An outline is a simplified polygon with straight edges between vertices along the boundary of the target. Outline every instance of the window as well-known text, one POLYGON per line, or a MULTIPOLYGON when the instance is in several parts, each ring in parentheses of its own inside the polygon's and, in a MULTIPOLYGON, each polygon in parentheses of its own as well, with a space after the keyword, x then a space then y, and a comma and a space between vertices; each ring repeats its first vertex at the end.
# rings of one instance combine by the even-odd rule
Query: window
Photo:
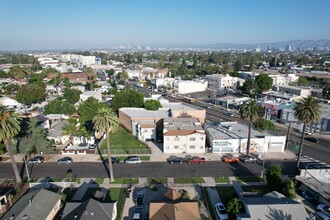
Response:
POLYGON ((190 145, 189 148, 191 149, 195 149, 195 145, 190 145))
POLYGON ((145 134, 147 132, 149 131, 146 129, 144 129, 145 134))
POLYGON ((179 146, 174 146, 174 149, 179 149, 179 146))
POLYGON ((168 137, 165 139, 168 141, 171 139, 168 137))
POLYGON ((169 149, 169 146, 167 146, 166 149, 169 149))
POLYGON ((200 149, 203 149, 203 146, 200 146, 200 149))
POLYGON ((180 138, 179 137, 175 137, 174 140, 175 141, 180 141, 180 138))
POLYGON ((204 140, 204 137, 200 137, 200 140, 204 140))
POLYGON ((195 137, 191 137, 190 140, 191 141, 195 141, 195 137))

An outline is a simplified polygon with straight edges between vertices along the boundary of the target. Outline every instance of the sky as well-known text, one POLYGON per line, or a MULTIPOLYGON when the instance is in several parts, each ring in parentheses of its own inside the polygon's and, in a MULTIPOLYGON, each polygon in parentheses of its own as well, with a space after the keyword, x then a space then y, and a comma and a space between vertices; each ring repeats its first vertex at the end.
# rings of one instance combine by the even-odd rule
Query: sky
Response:
POLYGON ((311 40, 330 39, 330 0, 324 0, 114 0, 0 0, 0 50, 39 49, 55 49, 108 47, 118 45, 128 45, 183 44, 203 44, 226 43, 241 44, 281 42, 291 40, 311 40))

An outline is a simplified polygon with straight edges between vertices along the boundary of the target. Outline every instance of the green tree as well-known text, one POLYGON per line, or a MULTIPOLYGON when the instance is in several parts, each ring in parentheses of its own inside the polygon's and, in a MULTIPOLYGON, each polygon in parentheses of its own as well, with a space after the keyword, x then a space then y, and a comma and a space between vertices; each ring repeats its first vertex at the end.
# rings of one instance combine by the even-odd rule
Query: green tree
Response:
POLYGON ((92 97, 91 97, 87 99, 87 100, 80 104, 79 109, 78 107, 78 112, 80 116, 80 122, 85 125, 86 125, 92 122, 93 118, 94 117, 96 112, 103 107, 106 107, 106 104, 104 103, 99 102, 99 101, 92 97))
POLYGON ((104 133, 104 137, 106 138, 107 149, 108 155, 108 161, 110 177, 110 181, 113 182, 114 180, 111 157, 110 146, 110 141, 108 135, 109 131, 113 131, 118 128, 119 122, 119 120, 117 116, 111 108, 105 107, 104 108, 100 108, 97 112, 97 113, 93 119, 94 128, 97 132, 101 132, 104 133))
POLYGON ((16 162, 13 156, 11 147, 9 144, 11 139, 15 138, 15 136, 19 133, 21 128, 20 126, 19 119, 18 115, 14 114, 14 112, 10 111, 4 106, 0 105, 0 141, 3 141, 6 147, 7 152, 9 156, 15 175, 17 183, 20 183, 22 180, 19 172, 17 166, 16 162))
POLYGON ((5 94, 12 95, 18 92, 18 90, 22 87, 18 84, 10 84, 3 87, 3 89, 5 94))
POLYGON ((271 190, 276 190, 274 191, 282 192, 283 185, 282 180, 282 173, 281 166, 277 165, 273 166, 267 170, 265 177, 266 176, 267 185, 268 185, 271 190))
POLYGON ((67 121, 68 123, 64 125, 63 132, 62 134, 67 135, 71 136, 69 137, 71 138, 78 133, 78 129, 77 124, 78 126, 78 121, 76 119, 70 118, 67 121))
POLYGON ((276 130, 276 126, 272 121, 265 119, 261 118, 256 121, 255 122, 254 124, 255 128, 261 131, 263 131, 267 130, 272 131, 276 130))
POLYGON ((40 85, 45 83, 43 81, 47 76, 47 74, 41 73, 39 74, 32 74, 30 77, 28 83, 29 81, 29 84, 36 84, 40 85))
POLYGON ((234 62, 234 71, 236 71, 237 72, 242 70, 242 65, 243 67, 241 60, 237 59, 239 60, 236 60, 235 64, 234 62))
POLYGON ((322 96, 327 99, 330 99, 330 86, 325 86, 322 91, 322 96))
POLYGON ((120 108, 125 107, 142 107, 144 103, 144 98, 143 94, 134 90, 130 89, 131 90, 126 90, 119 92, 115 95, 112 100, 112 106, 115 111, 116 111, 120 108))
POLYGON ((17 91, 16 97, 17 101, 23 104, 28 105, 32 104, 33 103, 39 103, 45 100, 46 96, 45 85, 33 84, 28 84, 23 86, 17 91))
POLYGON ((307 77, 303 76, 300 76, 298 80, 298 85, 303 86, 307 86, 308 85, 308 81, 307 77))
POLYGON ((73 104, 77 103, 80 99, 80 97, 81 91, 75 89, 65 88, 63 96, 63 98, 69 102, 69 103, 73 104))
POLYGON ((126 70, 123 70, 123 71, 119 73, 119 79, 124 82, 124 88, 126 88, 126 83, 128 78, 128 74, 126 70))
POLYGON ((10 74, 5 72, 6 71, 0 70, 0 78, 9 78, 10 76, 10 74))
POLYGON ((72 104, 65 100, 62 100, 60 97, 49 102, 45 107, 45 114, 61 114, 70 115, 77 111, 76 110, 76 109, 73 104, 72 104))
POLYGON ((263 109, 259 106, 257 104, 257 100, 256 100, 253 99, 248 102, 242 105, 239 110, 240 116, 243 119, 248 121, 248 137, 246 150, 246 154, 248 155, 250 150, 251 134, 252 124, 261 117, 263 113, 263 109))
POLYGON ((93 86, 94 82, 96 79, 96 75, 93 69, 89 67, 85 70, 85 74, 87 75, 87 79, 89 82, 89 87, 90 91, 93 91, 93 86))
POLYGON ((48 76, 50 76, 51 79, 55 81, 54 82, 56 88, 57 96, 59 96, 59 87, 61 83, 63 80, 63 74, 59 71, 53 68, 49 67, 47 68, 42 72, 48 76))
POLYGON ((295 185, 292 179, 288 179, 290 180, 285 180, 283 183, 284 187, 283 191, 284 195, 290 198, 290 199, 294 199, 296 196, 296 192, 295 185))
POLYGON ((299 153, 297 163, 297 169, 299 169, 301 156, 303 148, 304 141, 306 128, 306 125, 312 123, 316 122, 320 119, 323 112, 318 100, 311 96, 307 96, 309 97, 303 98, 298 102, 296 104, 294 108, 294 114, 295 118, 299 120, 299 122, 303 123, 303 127, 302 136, 300 144, 299 153))
POLYGON ((54 148, 53 148, 51 143, 47 138, 47 131, 39 125, 39 122, 37 118, 33 118, 27 122, 28 125, 27 130, 24 131, 24 137, 20 138, 18 146, 19 152, 26 152, 30 154, 33 153, 38 153, 40 154, 41 152, 45 153, 49 153, 54 152, 54 148))
POLYGON ((14 79, 15 78, 21 79, 26 78, 28 82, 29 81, 29 77, 32 73, 32 70, 31 69, 26 67, 22 67, 19 65, 15 65, 10 68, 10 73, 14 79))
POLYGON ((272 87, 273 81, 273 79, 266 74, 261 74, 257 76, 256 75, 255 81, 257 88, 258 92, 259 92, 263 91, 268 90, 272 87))
POLYGON ((239 214, 241 211, 243 207, 243 205, 241 201, 237 198, 233 198, 229 200, 228 203, 227 207, 227 211, 232 214, 239 214))
POLYGON ((254 79, 252 78, 247 78, 249 79, 245 80, 244 84, 243 82, 242 92, 246 94, 254 94, 256 88, 256 84, 254 79))
POLYGON ((144 102, 144 107, 148 110, 156 111, 157 110, 162 107, 161 103, 157 100, 148 100, 144 102))

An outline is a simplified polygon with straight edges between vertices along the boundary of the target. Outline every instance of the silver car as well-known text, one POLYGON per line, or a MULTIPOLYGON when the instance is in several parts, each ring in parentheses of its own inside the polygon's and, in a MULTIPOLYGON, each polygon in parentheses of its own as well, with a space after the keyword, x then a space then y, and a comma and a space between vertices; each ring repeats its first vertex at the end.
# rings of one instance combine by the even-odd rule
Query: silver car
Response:
POLYGON ((124 162, 124 163, 129 164, 141 164, 142 162, 140 158, 136 156, 132 156, 127 158, 126 158, 124 162))

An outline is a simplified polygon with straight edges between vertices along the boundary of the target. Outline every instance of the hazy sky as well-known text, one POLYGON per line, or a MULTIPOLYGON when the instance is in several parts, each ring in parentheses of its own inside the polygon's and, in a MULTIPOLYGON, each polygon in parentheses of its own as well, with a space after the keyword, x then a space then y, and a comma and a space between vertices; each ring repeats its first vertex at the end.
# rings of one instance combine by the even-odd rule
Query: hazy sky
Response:
POLYGON ((0 49, 51 49, 100 47, 124 44, 141 45, 164 44, 191 44, 228 43, 259 43, 283 41, 300 39, 307 40, 330 39, 330 0, 114 0, 91 0, 87 1, 81 0, 0 0, 0 49))

